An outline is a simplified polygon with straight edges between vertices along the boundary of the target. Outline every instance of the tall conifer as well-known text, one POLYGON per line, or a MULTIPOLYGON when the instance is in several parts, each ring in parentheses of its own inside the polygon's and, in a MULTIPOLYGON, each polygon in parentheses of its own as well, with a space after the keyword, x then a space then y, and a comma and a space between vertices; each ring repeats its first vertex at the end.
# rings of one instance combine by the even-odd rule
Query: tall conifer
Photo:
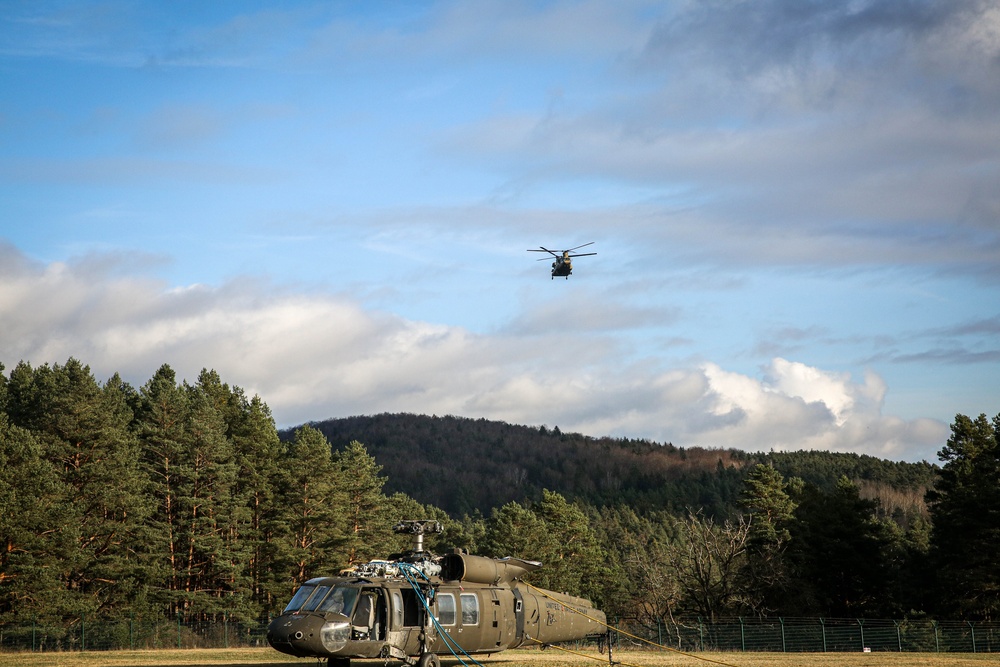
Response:
POLYGON ((970 619, 996 620, 1000 615, 1000 559, 996 558, 1000 541, 1000 414, 990 422, 984 413, 974 420, 959 413, 951 427, 952 435, 939 453, 943 465, 934 487, 927 494, 933 525, 931 533, 931 556, 936 569, 942 607, 970 619))

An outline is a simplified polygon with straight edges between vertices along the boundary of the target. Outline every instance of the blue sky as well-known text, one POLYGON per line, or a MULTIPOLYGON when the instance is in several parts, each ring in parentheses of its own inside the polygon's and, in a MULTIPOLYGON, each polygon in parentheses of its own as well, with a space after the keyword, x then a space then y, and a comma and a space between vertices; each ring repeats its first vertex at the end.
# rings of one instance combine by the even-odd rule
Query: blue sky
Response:
POLYGON ((528 2, 469 3, 3 2, 0 20, 0 363, 59 363, 78 357, 103 381, 116 371, 139 387, 165 362, 192 382, 204 366, 266 401, 280 426, 358 414, 409 412, 490 419, 693 446, 852 451, 903 460, 935 459, 955 415, 1000 411, 1000 4, 974 1, 528 2), (593 241, 597 256, 579 258, 570 280, 554 279, 530 247, 567 248, 593 241))

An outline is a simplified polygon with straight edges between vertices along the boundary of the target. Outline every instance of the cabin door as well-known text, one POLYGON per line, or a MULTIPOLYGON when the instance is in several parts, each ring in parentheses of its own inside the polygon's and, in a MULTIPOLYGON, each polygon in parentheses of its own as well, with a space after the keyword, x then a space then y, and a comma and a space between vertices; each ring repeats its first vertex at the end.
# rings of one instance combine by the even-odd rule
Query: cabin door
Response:
POLYGON ((539 618, 538 600, 536 596, 531 594, 524 596, 518 588, 513 590, 514 597, 516 626, 516 636, 514 646, 521 646, 527 642, 527 646, 535 645, 535 642, 529 640, 538 638, 539 618))
POLYGON ((496 641, 495 647, 502 650, 510 647, 515 644, 517 615, 515 595, 508 589, 498 588, 491 590, 490 606, 492 610, 492 627, 489 636, 494 637, 496 641))
POLYGON ((383 641, 387 622, 387 612, 385 600, 380 590, 376 588, 367 588, 362 591, 355 606, 352 622, 352 634, 355 639, 371 641, 383 641))
POLYGON ((405 656, 419 654, 420 650, 419 636, 421 632, 420 622, 422 617, 420 612, 421 604, 413 590, 409 589, 393 590, 391 594, 392 614, 391 632, 388 637, 391 649, 395 649, 394 657, 401 658, 405 656))

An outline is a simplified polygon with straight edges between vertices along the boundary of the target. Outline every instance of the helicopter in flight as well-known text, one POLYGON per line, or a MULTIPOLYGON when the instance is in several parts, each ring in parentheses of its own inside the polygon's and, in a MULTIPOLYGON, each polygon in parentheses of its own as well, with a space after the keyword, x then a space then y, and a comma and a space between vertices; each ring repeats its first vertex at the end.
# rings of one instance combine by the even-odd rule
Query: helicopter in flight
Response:
POLYGON ((282 613, 269 623, 266 639, 275 650, 297 657, 327 658, 328 667, 350 667, 351 658, 397 660, 420 667, 440 667, 439 654, 448 652, 464 663, 463 655, 493 653, 525 645, 541 645, 592 638, 599 639, 607 635, 606 615, 585 599, 538 588, 524 582, 522 576, 543 566, 539 562, 512 558, 497 559, 470 555, 459 550, 439 557, 423 549, 423 535, 444 532, 440 523, 432 520, 399 522, 393 531, 413 536, 408 552, 356 566, 335 576, 312 578, 299 587, 282 613))
POLYGON ((586 253, 569 254, 574 251, 593 244, 595 242, 590 242, 570 249, 561 251, 552 251, 540 245, 540 249, 529 249, 528 252, 547 252, 556 258, 552 265, 551 275, 553 280, 555 276, 564 276, 567 280, 572 271, 572 265, 571 258, 583 256, 596 255, 596 252, 586 253))

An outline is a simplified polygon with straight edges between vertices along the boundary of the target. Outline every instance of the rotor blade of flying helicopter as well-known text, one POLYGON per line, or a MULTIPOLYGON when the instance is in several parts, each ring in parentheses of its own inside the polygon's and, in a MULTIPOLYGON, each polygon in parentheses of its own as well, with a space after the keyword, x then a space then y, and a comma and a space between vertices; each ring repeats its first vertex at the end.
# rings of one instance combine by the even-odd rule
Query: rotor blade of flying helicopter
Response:
MULTIPOLYGON (((588 246, 593 244, 596 242, 591 242, 584 244, 567 250, 564 252, 571 252, 580 248, 588 246)), ((592 253, 595 254, 597 253, 592 253)))
MULTIPOLYGON (((540 245, 540 249, 529 249, 526 251, 533 252, 546 252, 556 257, 558 257, 557 253, 551 250, 547 249, 540 245)), ((545 259, 547 258, 542 258, 545 259)))
POLYGON ((567 256, 569 257, 576 257, 585 256, 596 255, 597 253, 595 252, 593 253, 587 253, 571 254, 567 256))

